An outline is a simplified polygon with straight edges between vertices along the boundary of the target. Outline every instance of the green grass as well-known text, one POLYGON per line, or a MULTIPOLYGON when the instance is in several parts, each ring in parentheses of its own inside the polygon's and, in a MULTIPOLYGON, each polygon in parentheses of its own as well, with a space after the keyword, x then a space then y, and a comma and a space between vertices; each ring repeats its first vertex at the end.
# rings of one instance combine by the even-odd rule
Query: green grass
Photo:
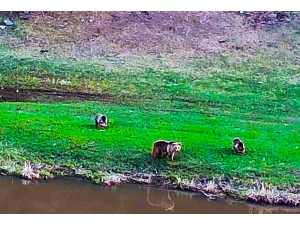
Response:
POLYGON ((257 109, 265 112, 269 110, 276 115, 284 111, 294 111, 299 105, 297 98, 299 91, 299 79, 300 68, 293 63, 293 54, 279 55, 275 52, 270 52, 267 58, 264 52, 257 53, 256 58, 252 60, 248 59, 242 60, 237 57, 222 56, 214 58, 204 58, 192 59, 187 66, 189 73, 182 67, 179 71, 169 68, 162 67, 153 69, 152 65, 135 66, 127 65, 108 68, 99 60, 85 60, 77 61, 61 58, 52 58, 47 56, 31 57, 21 57, 18 53, 9 51, 6 47, 2 45, 0 59, 0 86, 16 88, 36 89, 91 93, 99 94, 105 96, 105 100, 114 102, 117 100, 128 105, 135 106, 148 104, 153 105, 163 101, 164 106, 166 101, 181 110, 188 110, 192 108, 198 108, 205 103, 216 108, 220 107, 227 110, 242 110, 242 113, 257 109), (291 81, 295 76, 298 80, 294 85, 291 81))
MULTIPOLYGON (((299 177, 294 175, 300 171, 300 156, 297 147, 298 133, 300 123, 281 124, 271 121, 257 122, 233 119, 228 117, 208 117, 198 112, 159 111, 120 106, 104 105, 97 103, 50 104, 32 103, 2 103, 0 107, 0 117, 2 124, 0 131, 2 143, 9 143, 16 148, 22 149, 23 159, 32 160, 70 167, 82 167, 95 171, 135 171, 174 175, 185 178, 202 177, 227 176, 241 178, 259 178, 278 184, 299 182, 299 177), (165 159, 152 161, 150 153, 152 142, 159 139, 183 141, 183 149, 177 156, 176 162, 171 162, 165 159), (105 112, 110 120, 109 127, 104 131, 95 130, 93 116, 96 112, 105 112), (247 150, 246 155, 233 155, 231 149, 231 139, 236 136, 240 136, 246 144, 247 150)), ((1 155, 3 161, 8 153, 4 148, 1 155)))
POLYGON ((1 146, 0 162, 2 166, 8 161, 13 162, 29 160, 75 168, 82 167, 92 171, 126 171, 149 172, 186 178, 227 176, 241 180, 258 179, 278 185, 291 184, 299 184, 300 163, 299 144, 300 119, 299 82, 291 79, 299 76, 300 68, 291 59, 293 55, 270 52, 257 52, 252 59, 243 59, 225 54, 215 58, 205 58, 191 59, 187 67, 176 70, 166 67, 155 67, 151 65, 131 67, 126 65, 108 68, 97 60, 75 61, 44 56, 38 57, 22 57, 19 52, 11 51, 5 46, 0 47, 0 87, 68 91, 78 91, 98 94, 106 98, 99 98, 99 102, 80 102, 75 100, 63 103, 35 99, 30 103, 14 103, 4 102, 0 104, 0 134, 1 146), (150 155, 152 143, 159 139, 182 141, 183 147, 175 162, 164 159, 152 160, 150 155), (109 127, 104 131, 95 130, 93 116, 99 112, 106 114, 109 119, 109 127), (246 155, 232 155, 231 142, 237 135, 246 143, 246 155), (120 105, 106 104, 117 101, 120 105), (64 86, 61 81, 69 81, 64 86))

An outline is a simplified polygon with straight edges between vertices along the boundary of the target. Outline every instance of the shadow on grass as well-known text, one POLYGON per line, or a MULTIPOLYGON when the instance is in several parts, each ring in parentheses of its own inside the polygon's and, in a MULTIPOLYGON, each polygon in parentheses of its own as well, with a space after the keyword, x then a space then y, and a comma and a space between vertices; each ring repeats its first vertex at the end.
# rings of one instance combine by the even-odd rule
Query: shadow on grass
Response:
POLYGON ((90 123, 92 124, 85 124, 81 126, 88 129, 90 130, 92 129, 96 130, 100 130, 98 129, 97 129, 94 123, 90 123))
POLYGON ((126 161, 127 165, 131 165, 132 167, 133 168, 147 173, 151 173, 158 174, 169 169, 169 161, 172 162, 167 158, 161 158, 153 159, 150 152, 138 151, 126 157, 126 161))
POLYGON ((232 148, 226 148, 222 147, 224 148, 220 148, 216 150, 216 154, 217 152, 218 154, 223 156, 224 158, 224 156, 229 157, 234 155, 238 156, 242 156, 247 154, 247 152, 243 154, 242 153, 238 154, 240 153, 234 153, 232 148))
POLYGON ((103 131, 110 129, 110 128, 108 125, 107 127, 102 129, 103 128, 96 128, 95 124, 92 122, 89 124, 83 124, 79 125, 79 128, 88 130, 103 131))

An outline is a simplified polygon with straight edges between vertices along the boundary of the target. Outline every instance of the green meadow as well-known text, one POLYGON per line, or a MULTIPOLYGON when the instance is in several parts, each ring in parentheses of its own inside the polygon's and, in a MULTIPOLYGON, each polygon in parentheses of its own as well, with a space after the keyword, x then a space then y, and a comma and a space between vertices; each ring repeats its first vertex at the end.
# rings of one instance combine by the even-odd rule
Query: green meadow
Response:
POLYGON ((300 145, 299 141, 300 125, 299 77, 300 69, 291 59, 293 55, 271 50, 253 53, 254 57, 239 56, 227 54, 211 57, 189 59, 181 68, 175 69, 168 65, 158 65, 141 61, 132 65, 119 65, 108 67, 100 60, 69 59, 46 56, 27 56, 16 51, 12 51, 6 46, 1 46, 0 62, 0 88, 16 90, 16 95, 19 89, 69 92, 92 93, 100 97, 91 101, 72 98, 59 101, 43 96, 22 102, 0 102, 0 168, 7 173, 21 174, 21 169, 25 161, 50 165, 76 170, 83 169, 90 172, 92 180, 99 181, 99 177, 92 175, 111 171, 121 173, 127 171, 177 177, 181 179, 210 178, 226 177, 244 182, 254 179, 270 183, 277 186, 300 185, 300 145), (152 143, 158 139, 182 141, 182 150, 175 156, 177 161, 171 162, 168 158, 153 160, 151 156, 152 143), (107 129, 102 131, 95 129, 94 116, 98 112, 108 116, 109 122, 107 129), (242 155, 232 154, 232 141, 233 137, 240 137, 246 145, 246 153, 242 155))

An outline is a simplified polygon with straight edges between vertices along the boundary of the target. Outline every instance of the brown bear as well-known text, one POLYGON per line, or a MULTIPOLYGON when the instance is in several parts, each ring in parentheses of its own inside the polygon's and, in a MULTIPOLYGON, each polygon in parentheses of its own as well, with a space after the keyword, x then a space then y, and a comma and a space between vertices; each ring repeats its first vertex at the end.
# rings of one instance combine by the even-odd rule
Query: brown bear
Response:
POLYGON ((170 161, 174 161, 174 159, 175 153, 180 151, 182 146, 181 142, 168 141, 162 140, 158 140, 153 143, 152 150, 152 156, 155 160, 155 158, 164 157, 168 157, 172 160, 170 161))

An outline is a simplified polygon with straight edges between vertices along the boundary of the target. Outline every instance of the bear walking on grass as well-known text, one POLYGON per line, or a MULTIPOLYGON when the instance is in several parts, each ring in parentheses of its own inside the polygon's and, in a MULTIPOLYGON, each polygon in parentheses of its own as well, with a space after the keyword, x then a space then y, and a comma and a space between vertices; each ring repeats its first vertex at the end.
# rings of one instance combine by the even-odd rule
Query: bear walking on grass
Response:
POLYGON ((106 128, 108 124, 108 120, 107 116, 106 116, 102 114, 97 114, 95 117, 95 124, 97 129, 102 129, 106 128))
POLYGON ((174 159, 175 153, 180 151, 182 146, 181 142, 168 141, 162 140, 158 140, 153 143, 152 150, 152 156, 153 158, 168 157, 172 160, 170 161, 174 161, 174 159))

